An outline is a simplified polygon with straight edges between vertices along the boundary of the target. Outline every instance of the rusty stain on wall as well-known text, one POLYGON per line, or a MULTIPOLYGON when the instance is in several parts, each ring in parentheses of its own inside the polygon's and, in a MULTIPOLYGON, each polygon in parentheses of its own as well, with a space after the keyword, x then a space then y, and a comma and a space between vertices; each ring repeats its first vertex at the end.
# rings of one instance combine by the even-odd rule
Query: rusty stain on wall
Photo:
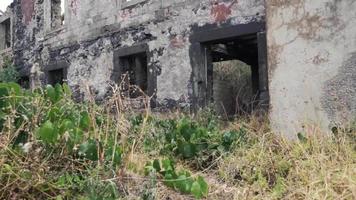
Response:
POLYGON ((25 0, 21 1, 21 6, 23 17, 23 23, 27 25, 29 24, 29 23, 32 19, 33 14, 34 10, 34 0, 25 0))
POLYGON ((216 22, 218 23, 226 21, 230 16, 232 12, 232 7, 238 2, 237 0, 233 0, 230 2, 221 2, 218 0, 213 0, 212 3, 211 10, 211 14, 214 20, 214 22, 216 22))

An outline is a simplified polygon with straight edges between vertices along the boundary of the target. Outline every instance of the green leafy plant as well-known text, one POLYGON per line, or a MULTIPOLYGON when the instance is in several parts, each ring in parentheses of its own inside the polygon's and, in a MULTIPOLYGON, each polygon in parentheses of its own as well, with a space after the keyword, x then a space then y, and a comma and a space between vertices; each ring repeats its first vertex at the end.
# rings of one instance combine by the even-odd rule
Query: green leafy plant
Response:
POLYGON ((0 82, 17 82, 19 79, 19 74, 12 62, 12 61, 9 57, 5 57, 4 59, 3 57, 3 64, 0 68, 0 82))
POLYGON ((182 159, 193 160, 197 168, 205 168, 214 165, 214 160, 228 152, 234 147, 239 147, 247 143, 247 133, 245 129, 241 128, 238 130, 233 130, 222 132, 218 130, 217 126, 211 125, 206 127, 195 121, 186 117, 184 117, 178 120, 171 119, 154 121, 155 132, 153 133, 153 137, 145 137, 145 143, 147 146, 151 145, 152 149, 148 148, 149 152, 154 148, 160 147, 160 152, 162 155, 177 156, 182 159))
POLYGON ((163 183, 169 187, 173 188, 183 193, 195 195, 194 196, 197 200, 207 196, 209 188, 206 182, 203 177, 199 176, 195 178, 191 176, 190 172, 186 171, 187 170, 176 171, 173 161, 168 159, 160 161, 161 160, 155 160, 151 162, 146 164, 145 169, 146 175, 153 173, 157 173, 161 175, 163 183))
MULTIPOLYGON (((19 137, 26 138, 30 137, 23 137, 31 131, 35 132, 36 139, 46 146, 45 150, 52 150, 65 148, 64 153, 71 156, 83 158, 92 161, 99 161, 99 155, 103 154, 100 161, 110 162, 117 167, 121 162, 122 151, 117 143, 113 142, 115 139, 113 134, 103 142, 101 138, 95 137, 93 133, 98 118, 103 118, 99 115, 94 118, 89 117, 89 108, 84 104, 74 103, 71 99, 71 92, 69 88, 65 83, 63 86, 57 84, 53 88, 50 84, 43 90, 38 90, 33 92, 29 92, 23 89, 18 85, 14 83, 0 83, 0 126, 3 128, 6 117, 14 113, 14 121, 15 127, 19 127, 33 118, 37 118, 36 124, 23 131, 16 137, 15 142, 19 137), (40 104, 36 106, 30 104, 34 100, 40 104), (42 112, 38 113, 39 106, 42 112)), ((25 144, 27 141, 20 140, 25 144)))

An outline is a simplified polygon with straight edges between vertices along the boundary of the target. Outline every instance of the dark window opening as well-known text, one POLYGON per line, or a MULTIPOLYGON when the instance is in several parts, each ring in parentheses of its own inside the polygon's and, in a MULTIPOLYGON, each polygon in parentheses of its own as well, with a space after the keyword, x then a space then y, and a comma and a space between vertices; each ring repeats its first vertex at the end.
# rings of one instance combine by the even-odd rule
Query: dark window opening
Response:
POLYGON ((2 43, 0 49, 6 49, 11 47, 11 22, 10 18, 8 18, 0 24, 1 28, 0 38, 2 43))
POLYGON ((114 66, 112 74, 111 80, 119 85, 121 94, 124 99, 133 108, 141 109, 145 106, 155 107, 156 105, 157 74, 156 66, 155 63, 148 62, 152 55, 148 48, 148 44, 138 44, 133 46, 120 48, 114 52, 114 56, 113 60, 114 66), (145 104, 149 102, 149 105, 145 104))
POLYGON ((18 82, 20 86, 26 89, 29 89, 30 87, 30 81, 29 76, 23 76, 22 78, 21 76, 18 82))
POLYGON ((132 98, 136 98, 143 95, 148 93, 148 78, 147 61, 147 57, 146 53, 139 53, 137 54, 121 57, 120 56, 121 75, 120 81, 123 86, 123 92, 128 96, 132 98))
POLYGON ((6 48, 10 48, 11 46, 11 21, 12 20, 8 19, 4 22, 5 30, 5 44, 6 48))
POLYGON ((55 86, 57 84, 61 84, 61 86, 64 82, 65 84, 66 78, 66 74, 64 69, 63 68, 59 69, 48 71, 48 84, 53 85, 51 86, 55 86))

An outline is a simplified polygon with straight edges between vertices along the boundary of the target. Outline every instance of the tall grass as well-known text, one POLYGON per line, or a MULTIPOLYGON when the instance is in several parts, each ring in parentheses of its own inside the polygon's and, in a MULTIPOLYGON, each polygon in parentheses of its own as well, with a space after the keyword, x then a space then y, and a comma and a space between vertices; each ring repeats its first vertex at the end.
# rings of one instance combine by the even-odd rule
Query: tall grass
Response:
POLYGON ((176 164, 176 171, 190 172, 193 181, 200 176, 204 177, 209 187, 208 199, 356 199, 356 127, 334 129, 334 135, 328 135, 314 129, 299 134, 299 140, 295 141, 288 140, 271 132, 267 120, 260 117, 250 117, 243 119, 236 119, 230 122, 222 121, 209 110, 203 110, 195 115, 180 112, 161 114, 153 114, 149 108, 149 97, 142 96, 140 101, 144 106, 138 111, 132 108, 132 99, 126 98, 122 95, 120 86, 113 86, 111 96, 98 106, 93 97, 89 98, 83 103, 76 103, 71 100, 71 94, 66 86, 34 91, 26 91, 13 84, 1 84, 0 89, 0 120, 1 124, 0 145, 0 199, 181 199, 194 199, 191 193, 181 193, 177 184, 167 188, 167 180, 160 174, 152 173, 147 177, 144 168, 155 160, 168 160, 176 164))

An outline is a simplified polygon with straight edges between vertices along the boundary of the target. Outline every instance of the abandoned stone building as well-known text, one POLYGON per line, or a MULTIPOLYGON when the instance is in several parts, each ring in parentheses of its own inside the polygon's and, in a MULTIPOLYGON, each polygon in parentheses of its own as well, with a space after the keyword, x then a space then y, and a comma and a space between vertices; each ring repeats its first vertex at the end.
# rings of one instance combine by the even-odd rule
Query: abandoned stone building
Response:
POLYGON ((152 106, 169 106, 188 107, 193 110, 212 104, 223 105, 223 112, 230 114, 238 111, 237 107, 245 106, 244 112, 251 112, 254 106, 267 109, 273 129, 291 137, 306 126, 315 124, 328 131, 333 124, 344 124, 356 118, 356 0, 350 0, 158 0, 14 0, 7 12, 12 14, 0 17, 0 50, 12 48, 13 60, 21 75, 21 85, 34 87, 40 84, 53 84, 67 82, 79 97, 86 98, 86 88, 91 88, 98 99, 106 98, 111 84, 121 82, 124 74, 128 74, 131 83, 137 85, 148 95, 153 97, 152 106), (236 100, 240 93, 245 93, 249 97, 236 100), (244 80, 234 80, 234 77, 244 77, 244 80))

